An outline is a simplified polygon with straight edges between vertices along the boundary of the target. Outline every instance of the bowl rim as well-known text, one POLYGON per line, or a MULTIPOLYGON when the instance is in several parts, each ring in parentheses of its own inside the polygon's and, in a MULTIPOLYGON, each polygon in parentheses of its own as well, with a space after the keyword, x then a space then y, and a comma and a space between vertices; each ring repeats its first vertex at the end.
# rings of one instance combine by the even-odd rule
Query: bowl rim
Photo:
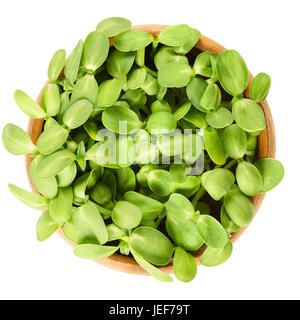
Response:
MULTIPOLYGON (((276 145, 275 130, 272 116, 268 102, 266 100, 259 104, 264 111, 266 122, 266 129, 258 136, 258 158, 274 158, 276 151, 276 145)), ((116 253, 107 258, 99 259, 94 261, 109 268, 127 273, 143 275, 150 275, 140 267, 133 258, 116 253)), ((211 39, 203 35, 194 47, 202 51, 211 51, 217 55, 225 50, 226 50, 223 46, 211 39)), ((35 145, 42 130, 44 119, 35 119, 29 118, 27 132, 35 145)), ((167 25, 146 24, 148 25, 138 25, 131 28, 135 30, 142 30, 150 33, 156 37, 167 25)), ((255 215, 256 215, 265 197, 265 193, 262 193, 250 198, 254 206, 255 215)), ((31 182, 29 174, 29 167, 32 160, 30 153, 25 156, 25 161, 27 174, 30 185, 33 192, 38 193, 31 182)), ((234 242, 244 233, 248 226, 243 228, 232 234, 230 240, 234 242)), ((172 261, 168 265, 161 267, 157 267, 161 270, 169 274, 173 274, 173 265, 172 261)), ((197 264, 200 265, 200 257, 206 247, 202 246, 194 255, 197 264)), ((77 245, 65 237, 61 228, 56 231, 62 238, 74 248, 77 245)), ((249 87, 253 79, 251 72, 249 72, 249 83, 244 95, 249 98, 249 87)), ((41 92, 36 101, 41 106, 41 92)), ((113 38, 110 38, 110 46, 113 46, 113 38)))

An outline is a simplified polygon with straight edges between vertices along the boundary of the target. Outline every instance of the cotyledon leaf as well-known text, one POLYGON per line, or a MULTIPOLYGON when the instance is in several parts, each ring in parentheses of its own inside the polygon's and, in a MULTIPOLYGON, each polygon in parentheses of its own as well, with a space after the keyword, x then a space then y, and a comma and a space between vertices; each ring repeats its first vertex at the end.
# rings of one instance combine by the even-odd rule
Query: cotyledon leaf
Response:
POLYGON ((107 72, 113 77, 119 79, 124 79, 131 69, 133 65, 135 57, 135 52, 122 52, 115 49, 110 53, 106 63, 107 67, 107 72))
POLYGON ((154 58, 154 62, 157 69, 159 70, 164 66, 169 63, 174 62, 180 62, 188 64, 188 60, 186 56, 178 54, 173 50, 173 48, 163 46, 155 55, 154 58))
POLYGON ((139 265, 152 276, 159 281, 164 282, 171 282, 173 281, 172 277, 162 271, 146 261, 141 257, 132 249, 131 248, 131 252, 134 258, 139 265))
POLYGON ((183 44, 182 45, 173 47, 174 51, 177 53, 181 54, 185 54, 189 52, 196 44, 200 38, 201 36, 201 32, 196 29, 192 28, 190 28, 190 36, 188 41, 183 44))
POLYGON ((217 57, 214 53, 207 51, 204 52, 200 53, 196 58, 194 63, 193 68, 196 74, 198 74, 202 76, 211 78, 215 72, 216 62, 217 57))
POLYGON ((39 104, 38 104, 24 92, 20 90, 16 90, 14 94, 14 99, 16 103, 23 112, 32 118, 37 119, 44 118, 46 115, 45 111, 41 108, 39 104))
POLYGON ((145 68, 140 68, 133 70, 128 76, 127 81, 127 85, 129 89, 134 90, 139 88, 144 84, 147 74, 147 72, 145 68))
POLYGON ((65 64, 66 56, 66 51, 62 49, 57 51, 56 51, 52 58, 48 68, 48 79, 53 82, 57 80, 62 71, 65 64))
POLYGON ((101 215, 94 204, 89 202, 84 205, 76 209, 73 215, 73 220, 74 224, 78 229, 80 235, 90 243, 95 244, 102 244, 106 243, 108 239, 108 235, 103 219, 101 215))
POLYGON ((227 212, 229 216, 235 224, 241 227, 247 226, 252 220, 254 216, 254 208, 252 203, 250 199, 244 195, 236 185, 233 185, 228 193, 224 197, 224 205, 227 212))
POLYGON ((173 263, 174 273, 177 279, 184 282, 188 282, 192 281, 195 277, 197 273, 197 264, 194 257, 189 253, 179 247, 178 246, 175 250, 174 259, 173 263))
POLYGON ((67 187, 63 188, 59 188, 57 193, 55 197, 49 200, 49 213, 52 219, 57 222, 59 223, 63 223, 68 221, 70 217, 72 212, 73 196, 73 192, 71 187, 67 187))
POLYGON ((104 183, 102 181, 100 182, 99 182, 89 190, 89 193, 92 199, 98 204, 103 205, 111 200, 112 196, 110 188, 104 183))
POLYGON ((202 174, 201 179, 201 184, 206 191, 207 189, 207 191, 214 200, 219 201, 229 190, 234 183, 235 179, 234 174, 230 171, 226 169, 222 168, 217 168, 206 172, 202 174))
POLYGON ((248 144, 247 140, 247 136, 244 130, 243 130, 236 124, 232 124, 224 129, 223 134, 223 143, 225 151, 229 156, 230 157, 234 159, 242 159, 247 150, 247 146, 248 144))
POLYGON ((36 230, 37 235, 37 239, 42 242, 43 241, 47 240, 59 227, 59 223, 55 222, 51 217, 49 213, 49 211, 44 211, 46 212, 43 212, 39 219, 37 223, 36 230))
POLYGON ((218 55, 216 67, 217 69, 218 78, 222 86, 227 92, 233 96, 237 96, 243 94, 248 85, 249 79, 249 73, 245 62, 241 56, 237 51, 233 50, 226 50, 218 55))
POLYGON ((72 92, 71 98, 70 100, 70 104, 72 104, 77 101, 83 99, 89 100, 92 104, 95 104, 97 99, 98 91, 98 84, 94 76, 95 75, 87 74, 77 82, 76 83, 72 92))
POLYGON ((214 217, 207 215, 199 215, 197 219, 197 225, 199 233, 202 239, 209 247, 216 248, 223 248, 226 244, 228 240, 228 236, 227 233, 221 224, 214 217))
POLYGON ((195 212, 194 208, 191 202, 186 197, 182 195, 177 193, 173 193, 170 197, 166 204, 166 210, 175 216, 181 219, 185 220, 190 220, 194 217, 195 212))
POLYGON ((70 129, 74 129, 79 127, 85 123, 87 121, 93 110, 93 106, 90 101, 86 100, 87 99, 83 99, 77 101, 70 106, 66 111, 64 115, 63 120, 64 124, 68 126, 70 129))
POLYGON ((157 79, 153 76, 151 74, 147 73, 145 80, 141 87, 145 92, 147 95, 152 96, 157 94, 159 90, 159 85, 157 79))
POLYGON ((92 31, 87 37, 83 45, 82 59, 82 63, 84 67, 88 70, 95 71, 103 64, 106 59, 108 55, 109 49, 109 40, 107 36, 103 33, 98 31, 92 31))
POLYGON ((98 104, 102 107, 109 107, 115 104, 119 97, 123 86, 124 84, 124 80, 120 79, 110 79, 112 80, 103 81, 99 87, 98 104))
POLYGON ((228 260, 232 254, 233 246, 230 240, 228 240, 227 244, 222 248, 212 248, 210 247, 206 248, 200 258, 200 263, 205 266, 210 267, 216 266, 221 264, 228 260))
POLYGON ((143 226, 135 229, 131 234, 129 240, 130 247, 139 255, 144 259, 149 262, 161 266, 166 265, 169 263, 173 253, 173 248, 172 244, 168 238, 164 234, 157 230, 147 226, 143 226))
POLYGON ((227 109, 223 107, 221 107, 217 110, 206 114, 206 120, 208 124, 212 127, 219 129, 225 128, 226 127, 232 124, 233 120, 233 116, 231 112, 227 109))
POLYGON ((37 166, 37 171, 38 175, 42 178, 46 178, 57 175, 57 174, 68 166, 71 165, 72 162, 76 160, 76 155, 68 150, 64 149, 62 150, 56 151, 56 152, 46 156, 43 156, 37 166))
POLYGON ((187 85, 186 90, 187 95, 190 101, 193 105, 195 107, 201 111, 203 112, 207 112, 207 110, 203 108, 201 104, 201 100, 208 85, 206 81, 202 78, 200 77, 196 77, 187 85))
POLYGON ((77 167, 75 162, 72 163, 57 174, 56 177, 58 187, 66 187, 70 185, 74 180, 76 176, 77 172, 77 167))
POLYGON ((159 134, 169 133, 176 129, 177 123, 177 121, 174 115, 169 112, 163 111, 159 111, 161 112, 156 112, 151 114, 147 122, 147 130, 149 133, 158 135, 159 134))
POLYGON ((239 187, 244 194, 248 196, 253 196, 261 192, 263 185, 263 178, 260 173, 256 166, 246 161, 241 161, 238 165, 236 169, 236 177, 237 183, 239 187))
POLYGON ((210 83, 205 90, 200 102, 201 106, 207 111, 213 111, 218 109, 220 105, 221 101, 221 92, 219 88, 216 84, 212 83, 210 83))
POLYGON ((9 184, 8 187, 12 194, 19 200, 34 209, 39 210, 44 210, 48 207, 48 202, 45 198, 38 194, 30 192, 21 188, 20 188, 13 184, 9 184))
POLYGON ((192 79, 193 73, 192 68, 188 65, 190 64, 179 62, 171 62, 162 67, 158 72, 158 83, 162 86, 170 88, 174 87, 179 88, 187 86, 192 79))
POLYGON ((30 138, 26 132, 21 128, 13 124, 6 124, 3 130, 2 135, 2 140, 6 150, 12 154, 17 155, 23 155, 25 154, 34 152, 36 149, 36 147, 32 142, 30 138))
POLYGON ((142 215, 143 219, 155 219, 162 210, 163 208, 163 204, 156 200, 136 192, 132 191, 129 191, 124 194, 124 199, 129 202, 130 202, 136 206, 139 207, 142 212, 142 215))
POLYGON ((266 124, 263 110, 257 103, 249 99, 242 99, 235 102, 234 103, 232 108, 232 112, 234 119, 239 126, 244 130, 248 132, 254 132, 264 130, 266 126, 266 124))
POLYGON ((195 194, 200 187, 200 178, 197 176, 187 176, 185 180, 183 182, 179 182, 171 181, 170 186, 171 193, 178 193, 183 195, 188 198, 195 194))
POLYGON ((98 24, 96 29, 101 32, 102 32, 108 37, 112 37, 117 35, 123 32, 128 31, 131 27, 131 22, 127 19, 120 17, 113 17, 102 20, 99 24, 98 24))
POLYGON ((233 222, 229 216, 225 208, 224 203, 221 208, 220 217, 220 219, 221 223, 227 232, 232 233, 233 233, 239 230, 241 228, 233 222))
POLYGON ((74 254, 78 257, 86 259, 100 259, 108 257, 115 253, 119 248, 118 246, 102 246, 94 244, 82 244, 77 246, 74 250, 74 254))
POLYGON ((270 158, 264 158, 266 159, 261 159, 255 162, 254 164, 259 171, 262 176, 263 180, 263 185, 260 191, 261 192, 265 192, 269 191, 275 187, 280 183, 284 176, 284 169, 282 164, 277 160, 270 158))
POLYGON ((168 171, 160 169, 155 169, 150 172, 147 177, 148 185, 151 190, 156 194, 160 196, 167 196, 171 193, 170 186, 171 179, 168 171))
POLYGON ((204 139, 205 147, 211 159, 218 165, 224 165, 226 161, 226 153, 225 153, 223 144, 216 130, 212 128, 206 128, 204 131, 204 139))
POLYGON ((163 29, 158 36, 158 40, 159 42, 168 46, 179 46, 183 45, 188 41, 191 34, 191 30, 187 25, 183 24, 180 25, 168 26, 163 29))
POLYGON ((265 100, 269 92, 271 84, 271 79, 269 75, 265 73, 259 73, 253 80, 250 87, 250 98, 255 101, 255 102, 260 103, 265 100))
POLYGON ((102 121, 105 127, 117 133, 124 134, 129 133, 140 128, 142 128, 143 124, 140 120, 138 116, 134 111, 129 109, 125 107, 117 106, 113 106, 103 111, 102 117, 102 121), (121 126, 123 121, 124 127, 121 126))
POLYGON ((120 239, 125 236, 126 236, 126 230, 124 229, 122 229, 116 226, 116 225, 112 223, 106 226, 108 233, 108 242, 120 239))
POLYGON ((178 120, 180 120, 182 118, 188 113, 191 108, 192 104, 190 102, 186 102, 184 103, 180 106, 179 107, 174 113, 175 118, 178 120))
POLYGON ((126 201, 120 201, 118 202, 117 202, 112 211, 112 219, 113 221, 118 227, 126 229, 131 229, 136 227, 139 225, 142 218, 142 212, 140 208, 130 202, 126 201))
POLYGON ((83 45, 83 41, 81 40, 80 39, 77 45, 73 50, 67 59, 65 68, 64 73, 66 77, 70 82, 72 84, 74 83, 77 77, 81 59, 82 55, 83 45))
POLYGON ((153 41, 153 37, 151 34, 144 31, 138 30, 130 30, 117 35, 114 39, 114 46, 120 51, 125 52, 134 51, 145 48, 147 46, 153 41))
POLYGON ((46 198, 54 198, 57 193, 58 189, 58 185, 57 181, 55 177, 43 178, 39 177, 37 173, 37 168, 38 164, 41 159, 41 156, 37 156, 39 157, 34 158, 31 163, 29 167, 29 173, 30 179, 32 183, 37 190, 39 192, 46 198))
POLYGON ((52 153, 58 150, 66 141, 69 135, 68 130, 67 130, 63 127, 59 125, 55 126, 52 126, 42 132, 42 133, 39 137, 37 143, 38 151, 44 155, 46 155, 52 153))
POLYGON ((60 107, 60 98, 59 87, 55 84, 47 84, 43 89, 41 97, 41 101, 43 109, 45 110, 47 114, 51 116, 55 116, 59 113, 60 107))
POLYGON ((166 222, 166 227, 168 234, 174 242, 175 244, 188 251, 195 251, 199 249, 204 243, 200 236, 199 231, 198 233, 197 225, 194 221, 185 219, 181 219, 177 217, 172 213, 168 212, 166 222))

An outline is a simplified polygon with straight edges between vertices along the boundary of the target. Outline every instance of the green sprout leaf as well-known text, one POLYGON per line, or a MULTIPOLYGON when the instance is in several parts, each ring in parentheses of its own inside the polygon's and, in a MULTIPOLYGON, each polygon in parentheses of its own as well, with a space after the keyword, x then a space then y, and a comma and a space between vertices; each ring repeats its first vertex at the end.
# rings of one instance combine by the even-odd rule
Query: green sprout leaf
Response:
POLYGON ((159 281, 164 282, 171 282, 173 281, 172 277, 167 274, 163 272, 159 269, 155 267, 146 261, 138 255, 135 251, 131 249, 131 253, 132 253, 134 258, 139 265, 146 271, 156 279, 159 281))
POLYGON ((183 24, 180 25, 168 26, 162 30, 158 36, 158 41, 163 44, 169 46, 180 46, 185 44, 188 40, 191 34, 191 30, 187 25, 183 24))
POLYGON ((60 95, 58 86, 55 84, 47 84, 44 88, 42 92, 41 101, 43 109, 45 110, 47 114, 51 116, 55 116, 59 113, 60 107, 60 95))
POLYGON ((36 119, 44 118, 46 115, 45 111, 41 108, 39 104, 38 104, 24 92, 20 90, 16 90, 14 94, 14 98, 16 103, 22 111, 30 117, 36 119))
POLYGON ((139 255, 145 260, 158 266, 162 266, 167 265, 170 261, 173 254, 173 248, 172 244, 168 238, 163 234, 159 231, 150 227, 143 226, 134 230, 131 234, 129 239, 130 247, 139 255))
POLYGON ((37 156, 39 157, 34 158, 30 165, 29 169, 29 173, 30 179, 32 183, 37 190, 37 191, 41 193, 44 197, 49 199, 54 197, 57 193, 58 189, 58 185, 57 181, 55 177, 43 178, 39 177, 37 173, 37 167, 41 159, 41 156, 37 156))
POLYGON ((112 37, 117 35, 123 32, 128 31, 131 27, 131 22, 127 19, 120 17, 112 17, 102 20, 97 26, 97 30, 103 33, 108 37, 112 37))
POLYGON ((218 78, 224 90, 233 96, 237 96, 243 94, 248 85, 249 79, 249 73, 245 62, 241 56, 237 51, 233 50, 226 50, 218 55, 216 67, 217 69, 218 78))
POLYGON ((250 87, 250 98, 256 102, 259 103, 263 102, 266 98, 269 92, 271 85, 271 80, 270 76, 265 73, 259 73, 253 80, 250 87))
POLYGON ((192 255, 181 248, 177 247, 175 250, 173 266, 174 270, 174 273, 177 279, 184 282, 188 282, 192 281, 195 277, 197 273, 197 265, 195 261, 195 259, 192 255))
POLYGON ((131 30, 122 33, 118 35, 114 38, 114 45, 116 49, 123 52, 136 51, 144 48, 148 46, 153 40, 153 36, 149 33, 139 30, 131 30))
POLYGON ((263 111, 261 107, 253 101, 249 99, 244 99, 237 101, 233 104, 232 111, 234 119, 239 126, 244 130, 248 132, 254 132, 264 130, 266 126, 266 124, 263 111))
POLYGON ((108 234, 106 229, 105 224, 101 215, 94 204, 89 202, 84 205, 76 209, 73 215, 73 222, 75 226, 78 230, 81 237, 84 238, 87 243, 96 244, 100 244, 102 245, 107 242, 108 238, 108 234))
POLYGON ((233 222, 237 225, 241 227, 247 226, 252 220, 254 216, 254 210, 253 205, 250 199, 243 194, 235 184, 228 193, 224 197, 224 202, 225 208, 229 216, 233 222))
POLYGON ((37 235, 37 239, 42 242, 43 241, 47 240, 59 227, 59 224, 52 219, 49 213, 49 211, 45 211, 40 217, 37 223, 36 231, 37 235))
POLYGON ((160 85, 169 88, 175 88, 173 87, 179 88, 184 87, 189 84, 189 83, 192 79, 193 74, 192 69, 187 63, 181 62, 172 62, 163 66, 158 72, 158 81, 160 85))
POLYGON ((222 248, 216 249, 217 248, 212 248, 210 247, 206 248, 200 259, 200 264, 205 265, 203 266, 211 267, 219 265, 223 263, 229 259, 232 253, 233 247, 231 241, 228 241, 226 245, 222 248))
POLYGON ((259 171, 256 167, 256 166, 246 161, 243 161, 238 164, 236 171, 236 179, 239 187, 244 194, 248 196, 253 196, 261 192, 263 185, 263 179, 259 171))
POLYGON ((57 80, 61 73, 65 64, 66 60, 66 51, 64 50, 60 50, 56 51, 52 58, 48 68, 48 79, 53 82, 57 80))
POLYGON ((98 31, 92 31, 87 37, 83 45, 82 59, 82 63, 85 68, 94 72, 104 63, 108 55, 109 49, 109 40, 107 36, 103 33, 98 31))
POLYGON ((226 169, 220 168, 216 168, 218 169, 211 170, 204 173, 201 177, 201 184, 206 191, 207 189, 207 191, 214 200, 219 201, 229 190, 234 183, 235 179, 234 174, 230 171, 226 169))
POLYGON ((25 131, 19 127, 13 124, 6 124, 3 130, 2 135, 2 140, 6 150, 12 154, 17 155, 23 155, 25 154, 34 152, 36 150, 36 146, 32 143, 31 139, 25 131))
POLYGON ((75 154, 69 151, 70 150, 63 149, 46 156, 43 156, 37 166, 37 171, 38 175, 42 178, 46 178, 54 176, 58 174, 59 173, 73 162, 76 158, 75 154))
POLYGON ((94 260, 106 258, 114 254, 119 248, 118 246, 104 246, 93 244, 82 244, 78 246, 74 249, 74 253, 77 257, 85 259, 92 259, 94 260))
POLYGON ((83 41, 81 40, 80 39, 77 45, 73 50, 67 59, 65 67, 64 74, 72 85, 75 81, 77 77, 81 60, 82 56, 83 46, 83 41))
POLYGON ((266 158, 257 161, 254 164, 259 171, 262 177, 263 181, 263 185, 260 191, 261 193, 270 191, 270 190, 274 188, 280 183, 284 176, 284 169, 281 163, 277 160, 270 158, 266 158))
POLYGON ((11 192, 16 198, 30 207, 37 210, 44 210, 48 207, 48 203, 46 199, 40 195, 35 193, 30 192, 18 187, 17 186, 13 184, 9 184, 8 187, 11 192))
POLYGON ((142 218, 142 212, 140 208, 133 204, 127 201, 118 201, 112 211, 112 219, 113 221, 118 227, 126 229, 131 229, 136 227, 139 225, 142 218))
POLYGON ((63 223, 68 221, 72 213, 73 203, 73 191, 71 187, 67 187, 65 188, 59 188, 57 193, 55 197, 49 200, 49 213, 51 217, 55 222, 59 223, 63 223))

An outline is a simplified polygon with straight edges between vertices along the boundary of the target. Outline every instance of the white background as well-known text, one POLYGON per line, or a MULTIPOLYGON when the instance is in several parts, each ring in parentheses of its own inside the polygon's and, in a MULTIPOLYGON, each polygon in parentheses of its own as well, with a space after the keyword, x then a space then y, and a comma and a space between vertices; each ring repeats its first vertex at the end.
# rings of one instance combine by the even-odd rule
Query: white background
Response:
POLYGON ((12 156, 0 145, 1 176, 0 181, 1 194, 0 225, 0 298, 5 299, 243 299, 300 299, 300 252, 299 167, 299 123, 300 116, 299 93, 300 49, 299 32, 300 28, 299 9, 299 0, 253 0, 249 1, 217 0, 211 1, 145 0, 79 1, 54 0, 48 1, 22 1, 10 0, 1 3, 0 20, 0 82, 1 102, 0 130, 8 122, 12 122, 26 129, 28 118, 19 111, 13 100, 13 92, 19 88, 35 98, 46 80, 48 63, 53 53, 58 49, 65 48, 69 53, 79 40, 92 31, 100 20, 112 16, 123 16, 132 20, 133 24, 171 24, 186 23, 227 47, 237 49, 246 60, 249 68, 255 74, 262 71, 270 74, 273 82, 271 91, 268 99, 274 119, 277 136, 277 157, 285 166, 286 174, 282 184, 267 195, 261 209, 249 228, 234 246, 233 257, 225 264, 212 269, 200 267, 196 279, 191 283, 185 284, 178 281, 168 284, 162 284, 149 277, 130 275, 108 269, 92 262, 81 260, 73 256, 72 249, 56 235, 44 243, 38 243, 35 234, 35 226, 39 213, 17 201, 7 190, 7 183, 12 182, 29 189, 23 157, 12 156))

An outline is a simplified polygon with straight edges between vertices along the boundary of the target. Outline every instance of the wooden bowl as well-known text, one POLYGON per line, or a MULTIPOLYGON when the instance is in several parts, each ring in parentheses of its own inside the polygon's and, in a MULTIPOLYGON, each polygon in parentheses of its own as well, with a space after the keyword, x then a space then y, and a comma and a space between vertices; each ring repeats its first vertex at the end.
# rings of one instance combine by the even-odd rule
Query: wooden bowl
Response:
MULTIPOLYGON (((267 100, 260 104, 265 114, 266 124, 266 128, 260 135, 258 141, 258 158, 274 158, 276 146, 275 141, 275 131, 272 117, 267 100)), ((115 254, 110 257, 98 260, 96 262, 105 266, 119 271, 136 274, 148 275, 135 261, 133 258, 119 254, 115 254)), ((218 55, 220 53, 226 49, 224 47, 212 40, 202 35, 201 39, 197 43, 194 47, 202 51, 210 51, 218 55)), ((34 143, 36 144, 38 138, 42 131, 44 119, 30 119, 28 126, 28 133, 34 143)), ((165 26, 161 25, 142 25, 133 27, 133 29, 143 30, 157 36, 165 26)), ((259 194, 251 198, 252 200, 256 214, 266 194, 259 194)), ((29 180, 31 187, 34 192, 37 192, 30 180, 29 173, 29 166, 32 160, 32 159, 29 153, 26 157, 26 167, 29 180)), ((246 229, 245 226, 231 236, 231 241, 234 242, 239 238, 246 229)), ((160 267, 161 270, 169 274, 173 273, 172 260, 169 265, 160 267)), ((194 254, 197 264, 200 264, 199 259, 205 248, 206 247, 202 247, 194 254)), ((61 229, 58 232, 60 236, 72 246, 77 246, 65 237, 61 229)), ((41 93, 37 99, 37 103, 41 105, 41 93)), ((246 91, 246 96, 249 97, 249 85, 246 91)), ((253 79, 253 77, 250 72, 250 84, 253 79)), ((113 46, 113 39, 110 39, 110 45, 113 46)))

